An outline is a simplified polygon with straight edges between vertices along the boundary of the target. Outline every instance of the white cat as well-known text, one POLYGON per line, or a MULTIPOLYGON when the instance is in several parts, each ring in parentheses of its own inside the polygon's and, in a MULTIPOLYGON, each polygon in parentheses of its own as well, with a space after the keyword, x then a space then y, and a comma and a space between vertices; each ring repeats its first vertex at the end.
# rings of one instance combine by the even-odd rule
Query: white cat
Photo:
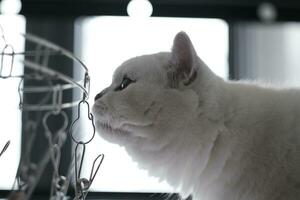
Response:
POLYGON ((148 170, 150 174, 166 180, 184 195, 192 194, 194 200, 300 200, 300 89, 279 89, 263 87, 253 84, 229 81, 225 81, 214 74, 197 55, 189 38, 183 31, 175 36, 173 47, 171 53, 161 53, 137 57, 124 62, 115 72, 112 84, 96 96, 93 111, 96 121, 96 126, 99 134, 108 141, 124 146, 134 160, 138 162, 140 167, 148 170))

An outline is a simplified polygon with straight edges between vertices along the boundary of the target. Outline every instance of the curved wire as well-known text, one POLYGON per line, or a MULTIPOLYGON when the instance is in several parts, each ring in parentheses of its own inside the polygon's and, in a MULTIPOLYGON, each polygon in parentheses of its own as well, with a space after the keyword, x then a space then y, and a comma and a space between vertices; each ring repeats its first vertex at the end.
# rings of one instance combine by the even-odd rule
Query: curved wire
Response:
POLYGON ((50 48, 62 54, 79 63, 85 70, 88 74, 88 69, 84 63, 79 59, 72 54, 72 53, 65 49, 46 40, 36 36, 29 33, 25 33, 27 34, 22 34, 24 38, 25 38, 30 41, 41 44, 50 48))
POLYGON ((47 121, 50 116, 53 115, 57 116, 61 115, 63 118, 63 122, 62 127, 57 130, 57 134, 58 133, 64 132, 67 128, 68 124, 68 117, 65 111, 61 111, 58 113, 50 111, 48 111, 43 117, 43 121, 42 121, 46 136, 52 138, 53 136, 51 132, 47 123, 48 123, 47 121))
POLYGON ((101 154, 97 156, 93 163, 92 168, 90 175, 90 183, 89 187, 90 187, 94 179, 97 174, 100 167, 101 166, 104 159, 104 154, 101 154), (99 158, 100 160, 95 171, 94 173, 94 168, 96 163, 99 158))
POLYGON ((93 118, 93 116, 90 112, 90 107, 89 103, 85 100, 81 100, 78 105, 77 116, 77 117, 72 123, 69 130, 69 134, 74 142, 78 144, 79 143, 87 144, 91 142, 93 139, 95 135, 95 126, 93 118), (88 117, 91 122, 92 122, 93 130, 92 137, 88 140, 86 142, 82 141, 80 141, 76 139, 75 138, 73 134, 73 127, 74 127, 77 122, 78 124, 78 122, 80 118, 80 110, 81 106, 84 102, 87 106, 88 110, 87 109, 88 115, 88 117))
MULTIPOLYGON (((59 141, 66 138, 60 138, 61 133, 66 131, 68 124, 68 116, 62 109, 77 105, 77 117, 72 123, 68 130, 72 140, 76 143, 74 159, 75 176, 76 182, 75 187, 76 195, 76 199, 85 199, 89 189, 104 159, 104 155, 100 154, 95 158, 90 174, 89 179, 84 178, 80 178, 86 149, 86 144, 90 143, 95 138, 95 129, 94 118, 90 110, 90 106, 87 101, 90 91, 90 78, 88 73, 88 69, 81 60, 76 57, 70 52, 48 41, 30 34, 23 34, 24 38, 29 41, 33 42, 38 45, 36 50, 16 53, 11 45, 7 44, 4 34, 3 29, 0 24, 0 35, 6 45, 0 53, 2 56, 0 62, 0 78, 20 78, 18 90, 20 100, 19 105, 21 109, 26 110, 40 111, 49 110, 41 119, 49 144, 49 148, 45 155, 40 162, 36 164, 37 168, 35 180, 30 187, 24 199, 29 199, 49 160, 51 159, 55 172, 53 178, 53 187, 56 191, 59 190, 60 194, 65 195, 69 182, 65 177, 59 176, 58 171, 61 155, 60 149, 64 143, 59 141), (83 79, 77 81, 73 78, 48 67, 49 55, 60 55, 65 56, 76 62, 85 70, 83 79), (83 104, 86 104, 88 118, 91 122, 93 128, 92 135, 87 141, 77 140, 74 136, 73 130, 80 117, 80 112, 83 104), (17 75, 13 74, 14 61, 15 55, 34 56, 36 63, 29 60, 22 61, 27 68, 31 69, 35 72, 31 74, 17 75), (52 93, 52 104, 45 104, 49 98, 37 105, 24 104, 24 95, 30 93, 34 93, 47 92, 47 96, 52 93), (72 88, 79 88, 82 93, 81 101, 63 102, 63 90, 72 88), (61 115, 63 119, 62 127, 57 130, 54 135, 49 128, 48 120, 51 115, 61 115), (22 88, 25 79, 30 79, 43 80, 46 78, 51 84, 41 86, 22 88), (2 76, 4 61, 4 56, 11 56, 10 68, 8 71, 8 75, 2 76), (61 84, 53 85, 53 80, 63 81, 66 84, 61 84), (83 146, 78 157, 79 146, 83 146), (11 51, 7 52, 10 47, 11 51), (66 184, 66 188, 62 187, 66 184), (51 78, 49 81, 47 77, 51 78)), ((9 140, 0 153, 0 157, 9 146, 10 142, 9 140)))
POLYGON ((0 77, 5 78, 9 78, 12 74, 13 67, 14 63, 14 58, 15 54, 14 53, 14 49, 12 45, 6 44, 2 51, 1 62, 0 73, 0 77), (8 49, 10 48, 12 52, 11 55, 11 60, 9 74, 7 76, 3 76, 2 74, 4 62, 4 55, 3 53, 8 49))
POLYGON ((80 193, 82 197, 83 193, 82 188, 80 184, 80 178, 83 162, 85 154, 85 147, 86 149, 85 143, 80 142, 76 144, 75 151, 75 183, 75 193, 76 199, 79 199, 78 194, 80 193), (79 145, 82 145, 82 151, 80 155, 79 169, 78 168, 78 159, 77 161, 78 149, 79 145))
POLYGON ((6 151, 10 144, 10 140, 8 140, 4 147, 2 149, 0 153, 0 158, 5 151, 6 151))
MULTIPOLYGON (((21 34, 27 41, 32 42, 40 48, 33 51, 29 51, 17 53, 14 50, 12 45, 8 44, 5 37, 3 29, 0 24, 0 36, 4 43, 4 47, 1 53, 0 66, 0 78, 11 78, 9 77, 17 78, 26 79, 28 75, 18 75, 12 74, 13 69, 14 65, 15 55, 34 56, 36 62, 27 59, 23 60, 19 60, 27 67, 37 73, 44 74, 62 81, 67 84, 60 84, 60 86, 63 90, 76 87, 82 91, 83 95, 83 99, 88 99, 89 95, 90 85, 89 83, 90 79, 88 73, 88 69, 84 63, 70 52, 44 39, 38 37, 29 33, 21 34), (66 75, 48 67, 49 55, 59 55, 64 56, 69 59, 78 64, 84 71, 84 76, 81 80, 77 81, 72 77, 66 75), (4 56, 11 56, 10 69, 6 72, 9 74, 5 75, 3 74, 4 64, 4 56), (40 56, 46 57, 39 64, 40 56)), ((71 102, 57 102, 51 105, 38 105, 38 106, 31 104, 22 104, 19 108, 29 111, 38 111, 51 110, 55 109, 58 110, 73 107, 79 103, 76 99, 76 101, 72 100, 71 102)), ((24 94, 35 92, 49 92, 53 90, 53 87, 36 86, 34 87, 25 88, 23 91, 24 94)), ((19 89, 19 96, 21 97, 20 93, 21 91, 19 89)))
MULTIPOLYGON (((73 80, 68 76, 65 75, 61 73, 51 69, 46 66, 43 66, 27 60, 26 60, 24 61, 23 61, 26 67, 30 68, 37 71, 47 74, 52 77, 56 77, 68 83, 75 85, 84 92, 84 93, 88 98, 88 91, 90 90, 81 85, 77 82, 73 80)), ((85 83, 87 81, 85 80, 84 80, 85 83)), ((85 78, 86 79, 86 75, 85 78)))

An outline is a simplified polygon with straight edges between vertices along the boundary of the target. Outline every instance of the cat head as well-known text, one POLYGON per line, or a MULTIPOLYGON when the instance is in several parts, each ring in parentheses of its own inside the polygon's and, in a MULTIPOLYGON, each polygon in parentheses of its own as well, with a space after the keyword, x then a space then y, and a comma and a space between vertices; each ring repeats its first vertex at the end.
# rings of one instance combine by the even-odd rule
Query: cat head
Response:
POLYGON ((179 139, 185 136, 175 133, 181 130, 190 123, 209 107, 205 106, 214 102, 210 99, 215 76, 198 56, 189 38, 186 33, 180 32, 175 37, 171 52, 166 52, 136 57, 125 62, 115 71, 111 85, 98 94, 95 98, 95 102, 93 106, 93 113, 95 117, 97 131, 103 138, 111 142, 127 146, 135 146, 140 145, 140 147, 149 151, 157 151, 167 145, 170 141, 179 139))

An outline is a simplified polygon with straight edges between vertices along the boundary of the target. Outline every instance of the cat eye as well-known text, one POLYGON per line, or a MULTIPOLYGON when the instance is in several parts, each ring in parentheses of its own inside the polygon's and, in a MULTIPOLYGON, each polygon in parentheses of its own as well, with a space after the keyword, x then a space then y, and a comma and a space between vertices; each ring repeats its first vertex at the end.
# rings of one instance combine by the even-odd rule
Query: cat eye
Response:
POLYGON ((118 88, 115 90, 123 90, 124 89, 129 85, 134 82, 134 81, 129 78, 125 77, 124 77, 122 82, 118 88))

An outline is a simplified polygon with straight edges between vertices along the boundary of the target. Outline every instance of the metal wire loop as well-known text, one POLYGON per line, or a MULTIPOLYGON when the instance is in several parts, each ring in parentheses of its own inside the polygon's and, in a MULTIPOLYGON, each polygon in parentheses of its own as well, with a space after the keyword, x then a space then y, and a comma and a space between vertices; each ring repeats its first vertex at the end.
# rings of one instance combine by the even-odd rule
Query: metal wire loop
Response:
POLYGON ((80 193, 82 193, 82 190, 80 184, 80 179, 82 167, 85 154, 86 144, 81 142, 80 142, 76 144, 75 151, 75 183, 75 193, 77 200, 78 198, 80 193), (78 156, 77 158, 78 152, 78 148, 81 144, 82 148, 82 149, 80 153, 80 160, 78 163, 78 156), (79 163, 79 167, 78 165, 79 163))
POLYGON ((100 167, 101 166, 104 159, 104 154, 100 154, 100 156, 99 154, 93 162, 92 169, 90 175, 90 185, 91 185, 93 181, 97 174, 100 167), (94 170, 95 166, 97 161, 99 162, 95 171, 94 173, 94 170))
POLYGON ((79 143, 77 143, 75 149, 75 191, 76 199, 85 199, 86 195, 87 195, 88 191, 94 180, 104 159, 104 154, 101 154, 97 156, 93 162, 92 168, 91 170, 89 179, 85 178, 81 178, 81 173, 84 157, 86 148, 86 144, 81 142, 79 143), (82 149, 80 153, 80 157, 81 157, 79 161, 77 156, 79 152, 78 147, 82 145, 82 149), (97 160, 98 162, 97 166, 96 167, 97 160), (79 163, 79 167, 78 165, 79 163))
POLYGON ((68 124, 68 117, 65 111, 64 112, 63 110, 58 113, 52 112, 53 111, 48 111, 43 117, 43 126, 45 130, 46 137, 49 139, 50 137, 52 144, 50 145, 54 145, 52 139, 58 139, 58 137, 62 137, 63 135, 66 131, 68 124), (56 135, 52 135, 54 134, 50 131, 48 124, 48 118, 51 116, 57 116, 55 117, 62 116, 63 118, 63 122, 62 126, 58 129, 56 135))
POLYGON ((90 107, 89 103, 85 100, 83 100, 79 102, 78 107, 77 117, 72 123, 69 130, 69 134, 74 142, 78 144, 86 144, 90 143, 93 139, 95 135, 95 127, 94 123, 93 116, 90 111, 90 107), (75 139, 73 130, 75 125, 78 123, 81 116, 80 117, 81 106, 82 104, 86 104, 87 106, 87 111, 88 119, 91 121, 93 129, 92 137, 88 140, 86 142, 75 139))
POLYGON ((14 64, 14 58, 15 54, 14 53, 14 49, 12 45, 6 44, 2 51, 1 56, 0 74, 0 77, 3 78, 8 78, 12 76, 12 72, 14 64), (12 52, 10 56, 11 56, 10 66, 9 67, 9 71, 8 75, 3 75, 2 72, 3 74, 4 62, 4 57, 7 56, 5 57, 9 56, 4 54, 6 53, 4 52, 7 51, 10 50, 12 52))
POLYGON ((54 144, 51 149, 51 158, 52 164, 54 168, 54 176, 59 177, 59 168, 61 156, 61 151, 59 145, 55 144, 54 144))
MULTIPOLYGON (((24 37, 29 47, 34 49, 24 52, 15 52, 13 46, 7 43, 3 29, 0 24, 0 40, 2 40, 4 44, 0 47, 3 51, 0 51, 0 78, 4 79, 9 78, 20 78, 22 79, 33 78, 29 75, 39 75, 44 77, 48 76, 48 77, 59 81, 62 92, 75 88, 81 91, 85 100, 88 99, 89 93, 89 81, 88 68, 75 56, 70 52, 48 41, 28 33, 19 35, 24 37), (74 64, 73 66, 84 70, 84 76, 80 80, 76 80, 75 77, 67 75, 55 69, 61 66, 54 66, 58 62, 52 62, 57 56, 61 56, 68 61, 72 61, 74 64), (21 70, 13 70, 17 66, 16 61, 20 62, 26 69, 26 74, 22 74, 21 70)), ((48 103, 47 101, 42 104, 38 105, 34 103, 28 103, 21 101, 19 108, 26 111, 43 111, 56 110, 57 113, 61 109, 69 108, 77 106, 78 103, 84 98, 67 100, 65 99, 60 100, 60 96, 58 91, 53 91, 54 87, 49 87, 42 85, 34 85, 23 89, 24 97, 28 94, 43 94, 49 92, 53 92, 53 98, 53 102, 48 103)))
MULTIPOLYGON (((95 135, 95 125, 93 120, 93 116, 90 111, 90 106, 87 101, 90 91, 90 79, 87 67, 76 57, 70 52, 54 44, 43 39, 30 34, 24 34, 25 41, 29 43, 28 47, 34 47, 34 50, 23 52, 15 52, 13 46, 7 43, 2 26, 0 24, 0 37, 3 41, 2 52, 0 50, 0 79, 13 78, 21 78, 18 85, 19 107, 22 111, 48 111, 46 112, 37 112, 34 120, 28 120, 23 131, 26 136, 26 146, 22 155, 14 185, 18 184, 18 192, 12 192, 12 196, 8 199, 18 199, 29 200, 40 180, 49 162, 53 165, 53 171, 50 200, 68 200, 67 193, 72 174, 71 167, 75 172, 75 195, 76 200, 84 200, 104 159, 104 154, 99 154, 93 162, 89 178, 85 178, 81 177, 82 168, 85 155, 86 145, 94 139, 95 135), (62 56, 72 62, 77 63, 80 68, 84 70, 84 77, 78 80, 56 69, 62 66, 50 66, 54 63, 51 59, 53 55, 62 56), (71 161, 67 176, 63 176, 59 174, 59 168, 61 160, 61 149, 68 135, 76 145, 74 155, 74 161, 71 161), (81 110, 83 105, 87 105, 87 116, 91 123, 93 128, 91 137, 85 141, 75 138, 73 131, 81 116, 81 110), (31 157, 34 144, 37 140, 35 139, 40 125, 44 127, 44 134, 48 142, 48 147, 41 153, 44 153, 40 160, 34 162, 31 157), (68 131, 69 119, 64 109, 73 107, 77 105, 77 117, 71 124, 68 131), (69 90, 79 89, 82 95, 67 102, 65 97, 69 90), (63 123, 55 131, 51 129, 50 117, 58 118, 63 123), (16 70, 14 64, 20 62, 28 69, 25 74, 16 70), (26 95, 40 95, 36 100, 26 95), (25 87, 22 85, 26 82, 25 87), (38 84, 40 80, 42 84, 38 84), (33 102, 30 102, 31 98, 33 102)), ((8 141, 0 152, 0 158, 10 145, 10 141, 8 141)), ((27 112, 23 112, 24 119, 29 119, 27 112)))
POLYGON ((55 109, 52 111, 57 114, 60 113, 61 109, 62 109, 62 105, 63 93, 62 87, 61 85, 57 85, 52 89, 54 89, 53 92, 52 100, 53 106, 55 109))

